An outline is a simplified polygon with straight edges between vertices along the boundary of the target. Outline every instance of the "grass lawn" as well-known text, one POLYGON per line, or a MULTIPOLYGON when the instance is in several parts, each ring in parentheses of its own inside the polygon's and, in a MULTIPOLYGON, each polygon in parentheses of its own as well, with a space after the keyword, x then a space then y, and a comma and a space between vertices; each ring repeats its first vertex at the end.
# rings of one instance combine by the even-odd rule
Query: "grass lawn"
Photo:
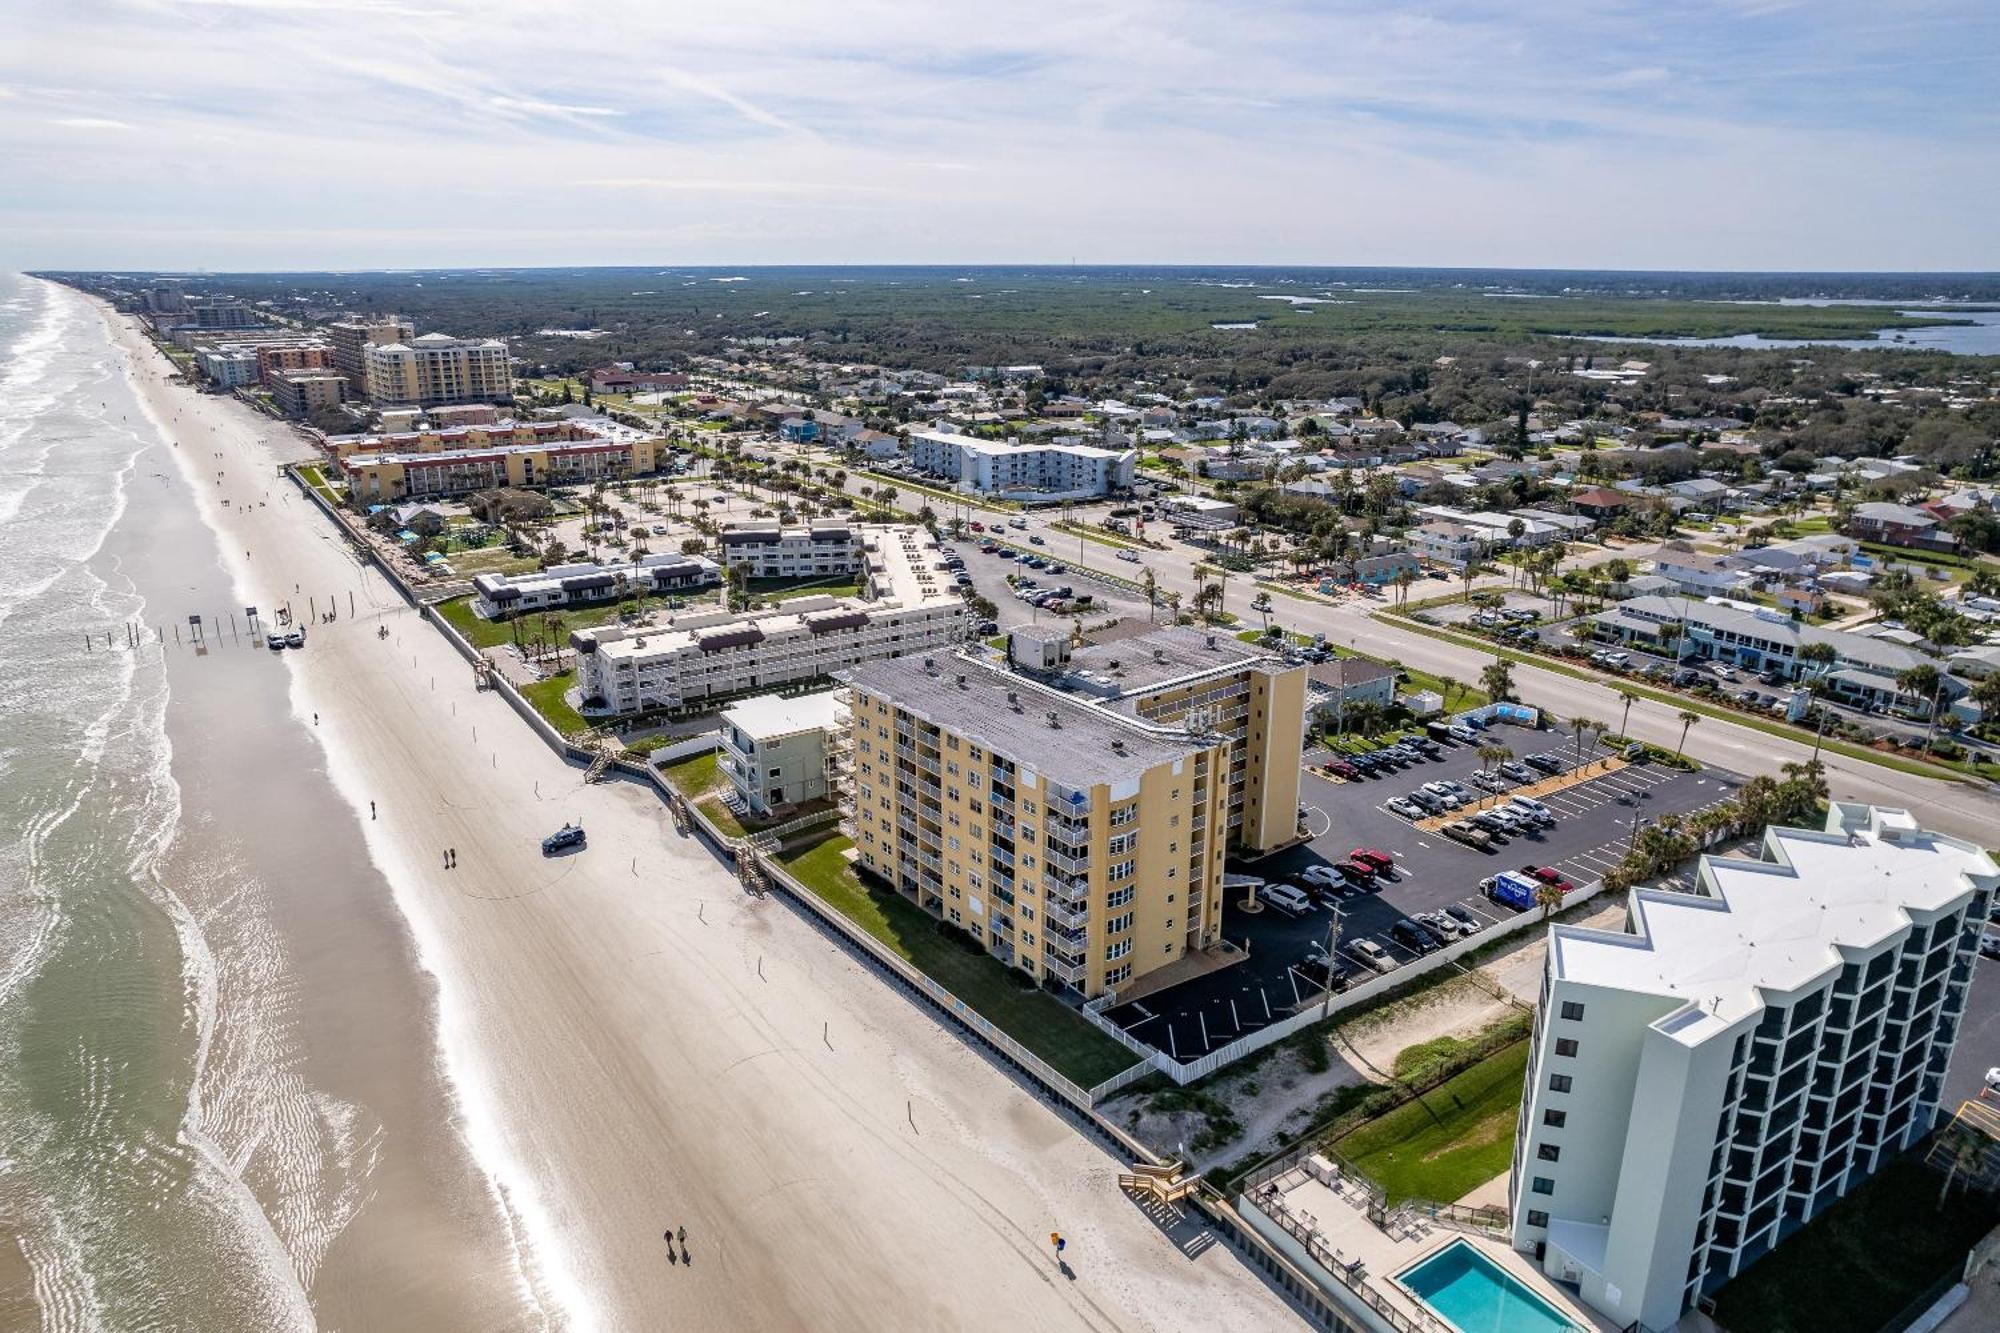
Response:
POLYGON ((521 693, 539 713, 564 735, 572 737, 590 729, 591 724, 566 703, 563 692, 573 683, 573 672, 566 671, 559 674, 523 687, 521 693))
POLYGON ((686 796, 693 798, 711 791, 721 785, 722 779, 719 769, 720 750, 712 750, 683 759, 661 767, 660 774, 669 784, 686 796))
POLYGON ((1052 530, 1066 533, 1108 546, 1139 551, 1153 551, 1157 549, 1120 535, 1077 523, 1059 521, 1049 525, 1052 530))
POLYGON ((786 855, 780 863, 820 898, 1080 1086, 1088 1088, 1134 1064, 1135 1057, 1059 1001, 1030 984, 1024 974, 940 932, 940 923, 909 901, 888 890, 874 891, 862 884, 844 855, 853 845, 845 836, 832 836, 786 855))
POLYGON ((1893 1161, 1716 1293, 1718 1320, 1728 1328, 1771 1333, 1874 1333, 1934 1282, 1961 1267, 1971 1246, 2000 1220, 2000 1210, 1991 1199, 1956 1191, 1941 1210, 1937 1207, 1942 1178, 1911 1157, 1893 1161))
POLYGON ((327 479, 319 465, 306 464, 300 467, 300 474, 314 491, 318 492, 330 505, 338 506, 341 502, 341 495, 327 479))
POLYGON ((1525 1040, 1504 1049, 1420 1097, 1342 1136, 1332 1148, 1386 1190, 1390 1206, 1412 1197, 1450 1203, 1508 1169, 1528 1054, 1525 1040))
MULTIPOLYGON (((533 612, 517 617, 515 621, 484 620, 473 611, 471 595, 438 603, 438 611, 476 647, 483 648, 505 645, 514 642, 514 623, 520 623, 523 641, 530 641, 545 636, 541 612, 533 612)), ((550 613, 562 623, 557 636, 565 641, 569 631, 616 622, 621 611, 670 611, 676 602, 686 605, 717 600, 719 594, 712 590, 696 596, 652 596, 605 602, 596 605, 564 607, 550 613)))
POLYGON ((772 601, 814 595, 826 595, 848 598, 860 597, 863 590, 859 582, 849 576, 820 576, 803 578, 750 579, 746 590, 751 596, 772 601))

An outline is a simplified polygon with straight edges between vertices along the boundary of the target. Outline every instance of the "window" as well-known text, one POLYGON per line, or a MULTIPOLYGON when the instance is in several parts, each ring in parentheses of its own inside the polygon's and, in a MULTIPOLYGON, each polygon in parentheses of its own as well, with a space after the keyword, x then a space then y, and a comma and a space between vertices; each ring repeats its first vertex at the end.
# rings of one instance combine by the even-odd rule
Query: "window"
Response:
POLYGON ((1527 1222, 1530 1226, 1547 1228, 1549 1222, 1549 1216, 1547 1212, 1536 1210, 1529 1210, 1527 1214, 1527 1222))
POLYGON ((1579 1044, 1575 1039, 1561 1038, 1555 1042, 1555 1055, 1565 1057, 1573 1057, 1578 1054, 1579 1044))
POLYGON ((1133 967, 1129 962, 1106 972, 1106 986, 1115 987, 1129 981, 1133 973, 1133 967))
POLYGON ((1110 880, 1130 879, 1136 872, 1136 861, 1129 859, 1114 864, 1108 868, 1107 875, 1110 880))
POLYGON ((1108 920, 1106 927, 1108 934, 1120 934, 1130 930, 1134 921, 1134 913, 1126 912, 1108 920))
POLYGON ((1561 1006, 1560 1017, 1565 1020, 1576 1021, 1583 1019, 1585 1011, 1585 1006, 1579 1002, 1564 1001, 1561 1006))
POLYGON ((1129 905, 1134 901, 1136 894, 1136 889, 1133 885, 1111 891, 1107 897, 1107 907, 1114 910, 1129 905))
POLYGON ((1555 1183, 1552 1178, 1537 1176, 1532 1179, 1531 1189, 1534 1194, 1541 1195, 1552 1195, 1555 1183))
POLYGON ((1543 1122, 1545 1126, 1556 1128, 1565 1127, 1567 1115, 1566 1111, 1550 1109, 1545 1111, 1543 1122))
POLYGON ((1550 1079, 1550 1091, 1558 1093, 1567 1093, 1571 1091, 1572 1085, 1572 1076, 1561 1074, 1553 1074, 1550 1079))
POLYGON ((1550 1143, 1543 1143, 1538 1145, 1537 1156, 1539 1160, 1554 1162, 1560 1160, 1560 1146, 1550 1143))
POLYGON ((1133 947, 1131 939, 1124 939, 1107 946, 1106 955, 1106 961, 1116 961, 1129 955, 1133 947))

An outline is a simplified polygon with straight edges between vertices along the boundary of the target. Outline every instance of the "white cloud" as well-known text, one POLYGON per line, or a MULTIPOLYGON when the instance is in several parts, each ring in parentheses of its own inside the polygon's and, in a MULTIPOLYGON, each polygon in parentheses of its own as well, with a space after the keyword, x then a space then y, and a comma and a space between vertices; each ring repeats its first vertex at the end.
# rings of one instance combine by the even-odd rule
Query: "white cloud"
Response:
POLYGON ((706 7, 512 0, 130 0, 107 13, 50 8, 0 51, 0 152, 11 172, 0 206, 0 254, 29 263, 239 267, 454 263, 1067 260, 1783 267, 1995 267, 1989 219, 2000 199, 2000 125, 1969 51, 2000 46, 2000 18, 1978 0, 1942 0, 1893 23, 1853 0, 1787 9, 1761 0, 1694 0, 1667 10, 1610 0, 1440 0, 1420 13, 1351 1, 1173 0, 1110 7, 1041 0, 975 10, 937 0, 738 0, 706 7))

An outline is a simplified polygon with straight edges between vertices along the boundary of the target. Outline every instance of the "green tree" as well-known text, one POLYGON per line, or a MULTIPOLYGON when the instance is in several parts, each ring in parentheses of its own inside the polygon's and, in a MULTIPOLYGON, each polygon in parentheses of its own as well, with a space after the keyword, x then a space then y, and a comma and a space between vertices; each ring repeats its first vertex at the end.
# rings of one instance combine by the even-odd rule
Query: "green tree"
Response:
POLYGON ((1684 752, 1685 742, 1691 727, 1701 721, 1701 715, 1693 710, 1683 709, 1677 715, 1677 719, 1682 722, 1683 730, 1677 744, 1675 753, 1676 761, 1680 759, 1684 752))
POLYGON ((1481 687, 1490 699, 1496 702, 1513 698, 1513 663, 1503 658, 1496 658, 1483 667, 1480 674, 1481 687))

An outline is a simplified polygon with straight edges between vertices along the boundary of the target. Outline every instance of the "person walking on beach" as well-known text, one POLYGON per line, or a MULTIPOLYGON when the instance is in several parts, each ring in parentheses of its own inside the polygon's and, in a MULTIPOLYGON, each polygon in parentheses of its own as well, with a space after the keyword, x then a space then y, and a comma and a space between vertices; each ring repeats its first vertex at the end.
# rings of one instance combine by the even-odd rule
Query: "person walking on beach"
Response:
POLYGON ((450 857, 448 851, 441 851, 441 857, 444 868, 450 869, 450 857))
POLYGON ((457 863, 456 850, 455 847, 449 850, 450 863, 451 867, 455 869, 457 863))
POLYGON ((376 801, 370 800, 371 820, 377 819, 376 806, 376 801))

